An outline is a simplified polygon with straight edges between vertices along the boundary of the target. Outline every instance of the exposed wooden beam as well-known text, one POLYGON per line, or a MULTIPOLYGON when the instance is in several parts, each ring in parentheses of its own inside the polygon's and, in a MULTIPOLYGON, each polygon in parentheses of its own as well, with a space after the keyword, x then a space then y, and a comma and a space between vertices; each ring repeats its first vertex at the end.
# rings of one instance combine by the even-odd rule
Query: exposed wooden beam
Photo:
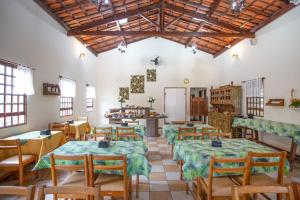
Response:
POLYGON ((118 20, 141 14, 141 13, 149 11, 155 9, 159 8, 160 3, 158 3, 143 7, 139 9, 129 11, 124 13, 116 14, 112 16, 89 23, 83 25, 75 28, 69 31, 68 34, 70 34, 73 32, 81 31, 92 28, 98 26, 114 22, 118 20))
MULTIPOLYGON (((68 26, 59 18, 50 10, 49 9, 42 1, 43 0, 34 0, 35 4, 36 2, 38 6, 39 5, 41 9, 42 9, 47 13, 58 23, 67 31, 69 31, 70 30, 68 26)), ((96 56, 97 56, 98 53, 91 48, 89 47, 86 48, 90 51, 90 52, 96 56)), ((83 40, 79 37, 76 37, 77 40, 83 45, 85 44, 83 40)))
MULTIPOLYGON (((267 20, 253 28, 251 31, 254 32, 258 31, 260 29, 270 23, 284 14, 295 7, 297 7, 293 4, 287 4, 286 6, 275 13, 267 20)), ((220 55, 230 49, 226 47, 224 48, 215 54, 214 53, 214 58, 218 57, 220 55)), ((245 38, 239 38, 230 44, 231 48, 232 47, 243 40, 245 38)))
POLYGON ((146 20, 147 21, 154 25, 155 27, 160 28, 160 26, 155 22, 149 18, 145 16, 145 15, 141 13, 140 16, 146 20))
POLYGON ((226 37, 241 38, 239 37, 246 38, 252 38, 256 37, 254 33, 235 33, 215 32, 193 32, 165 31, 115 31, 82 31, 78 32, 73 32, 67 35, 72 36, 79 35, 100 36, 161 36, 182 37, 226 37))
MULTIPOLYGON (((200 32, 203 27, 205 23, 204 21, 201 21, 196 31, 196 32, 200 32)), ((193 37, 192 37, 190 38, 189 38, 185 45, 186 47, 189 46, 193 39, 193 37)))
POLYGON ((173 20, 164 27, 166 29, 173 24, 179 20, 185 15, 183 14, 180 15, 173 20))
POLYGON ((211 9, 207 6, 203 5, 199 3, 197 3, 187 0, 176 0, 178 1, 186 4, 192 6, 196 7, 201 10, 208 11, 211 9))
POLYGON ((248 30, 239 28, 239 27, 223 22, 219 21, 217 18, 209 17, 203 14, 193 12, 189 10, 185 9, 181 7, 175 6, 171 4, 167 4, 166 2, 165 7, 167 8, 177 12, 182 13, 189 16, 199 19, 200 19, 209 23, 220 26, 229 30, 237 32, 248 32, 248 30))
POLYGON ((212 4, 211 8, 208 13, 208 17, 211 17, 212 15, 215 11, 222 0, 215 0, 212 4))
POLYGON ((160 21, 160 31, 163 31, 164 29, 164 14, 165 4, 164 6, 165 0, 161 0, 160 7, 160 12, 158 13, 160 13, 159 17, 160 21))

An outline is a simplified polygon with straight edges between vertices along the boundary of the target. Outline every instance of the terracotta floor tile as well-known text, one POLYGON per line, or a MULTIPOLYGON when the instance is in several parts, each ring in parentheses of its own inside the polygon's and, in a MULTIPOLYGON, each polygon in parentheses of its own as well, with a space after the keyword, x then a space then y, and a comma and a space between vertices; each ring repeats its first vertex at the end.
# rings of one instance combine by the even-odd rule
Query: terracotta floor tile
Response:
POLYGON ((161 160, 162 158, 162 156, 160 155, 148 155, 148 160, 150 161, 157 160, 161 160))
POLYGON ((150 189, 151 193, 153 191, 170 191, 169 188, 168 182, 166 181, 150 181, 150 189))
POLYGON ((185 191, 186 182, 182 181, 168 181, 168 183, 170 191, 185 191))
POLYGON ((166 174, 163 172, 154 172, 150 174, 150 180, 153 181, 165 181, 166 179, 166 174))
POLYGON ((172 197, 171 192, 150 192, 150 200, 172 200, 172 197))
POLYGON ((179 172, 180 171, 180 167, 177 165, 164 165, 164 168, 166 172, 179 172))
MULTIPOLYGON (((149 192, 150 191, 150 187, 149 182, 144 182, 140 181, 139 184, 139 191, 142 192, 149 192)), ((136 185, 134 182, 132 186, 133 186, 133 191, 136 191, 136 185)))
POLYGON ((161 160, 153 160, 148 162, 152 165, 162 165, 163 164, 161 160))

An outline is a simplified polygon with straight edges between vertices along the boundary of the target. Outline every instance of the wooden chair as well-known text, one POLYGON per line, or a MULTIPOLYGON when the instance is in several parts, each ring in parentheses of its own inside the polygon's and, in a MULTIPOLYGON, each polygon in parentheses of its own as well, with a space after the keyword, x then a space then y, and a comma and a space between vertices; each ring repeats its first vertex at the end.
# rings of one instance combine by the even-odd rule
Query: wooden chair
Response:
POLYGON ((97 140, 97 138, 100 137, 107 139, 109 138, 111 141, 113 138, 113 134, 112 127, 94 127, 94 132, 93 137, 96 142, 97 140))
POLYGON ((88 117, 86 116, 80 116, 76 118, 76 121, 84 121, 88 123, 87 127, 86 128, 86 135, 85 133, 84 137, 85 142, 89 136, 89 135, 91 131, 90 125, 88 119, 88 117))
POLYGON ((212 136, 210 136, 210 135, 218 133, 221 133, 221 130, 219 128, 213 127, 203 127, 202 130, 202 139, 204 140, 206 135, 207 136, 208 136, 210 140, 212 136))
POLYGON ((209 139, 211 139, 218 138, 216 139, 223 138, 232 138, 232 133, 231 132, 223 133, 221 132, 213 133, 214 132, 208 134, 209 139))
POLYGON ((95 186, 100 188, 100 196, 109 196, 117 198, 122 196, 124 200, 129 199, 131 192, 131 178, 128 177, 127 172, 127 158, 125 155, 119 156, 107 156, 93 155, 89 155, 89 166, 90 182, 90 186, 94 187, 95 186), (102 170, 115 171, 121 171, 123 175, 108 174, 100 173, 96 179, 95 174, 95 170, 104 171, 102 170), (114 161, 118 163, 114 165, 103 165, 103 161, 114 161))
POLYGON ((8 196, 21 197, 25 198, 27 200, 34 200, 35 188, 35 186, 22 187, 18 186, 0 186, 0 199, 2 199, 2 195, 8 196))
POLYGON ((245 185, 248 184, 249 174, 249 157, 241 158, 215 158, 213 155, 210 160, 209 172, 208 179, 201 177, 197 177, 197 195, 199 195, 200 191, 205 193, 207 196, 207 200, 211 200, 217 197, 230 197, 232 193, 231 192, 231 187, 237 184, 228 176, 220 176, 214 177, 214 173, 239 173, 243 174, 243 180, 241 185, 245 185), (240 167, 229 168, 225 166, 229 163, 235 164, 240 167), (216 167, 216 162, 220 166, 220 164, 224 164, 224 167, 216 167), (240 165, 243 163, 243 166, 240 165))
POLYGON ((292 182, 291 184, 294 194, 295 200, 300 200, 300 183, 298 182, 292 182))
POLYGON ((99 188, 92 187, 76 186, 57 186, 59 187, 54 186, 50 187, 42 186, 39 190, 39 200, 45 200, 45 196, 51 194, 52 194, 55 196, 63 196, 67 198, 68 199, 76 199, 76 197, 80 196, 81 198, 79 199, 84 199, 89 200, 91 196, 92 198, 93 196, 93 200, 100 200, 99 195, 99 188))
POLYGON ((187 137, 193 137, 194 140, 196 140, 198 135, 199 136, 201 135, 197 134, 197 130, 196 127, 187 127, 185 128, 178 128, 178 140, 182 140, 187 137))
MULTIPOLYGON (((88 160, 87 155, 69 156, 58 155, 54 155, 53 153, 50 154, 51 172, 52 182, 53 186, 72 186, 85 187, 89 186, 88 165, 88 160), (67 175, 61 183, 58 183, 57 172, 57 170, 70 171, 71 171, 71 174, 67 175), (66 161, 66 164, 61 164, 63 165, 57 164, 57 161, 60 160, 66 161), (82 162, 82 164, 77 165, 73 164, 76 162, 82 162)), ((55 196, 55 199, 57 199, 57 196, 55 196)))
MULTIPOLYGON (((0 150, 7 151, 16 151, 16 155, 12 156, 9 157, 1 161, 0 162, 0 170, 2 170, 8 172, 13 172, 18 171, 19 173, 19 184, 22 186, 24 183, 24 179, 25 177, 24 172, 24 168, 28 165, 36 162, 37 160, 37 156, 33 155, 23 155, 21 149, 21 144, 19 139, 7 140, 9 139, 0 139, 0 150)), ((37 171, 36 174, 37 176, 37 171)))
MULTIPOLYGON (((287 152, 283 151, 282 152, 262 153, 249 152, 248 154, 250 162, 249 174, 250 174, 251 168, 254 167, 278 167, 277 174, 277 178, 275 179, 265 174, 262 174, 250 175, 249 183, 250 185, 259 186, 282 186, 283 184, 283 178, 284 168, 286 160, 286 153, 287 152), (253 158, 278 158, 278 161, 274 161, 270 162, 266 161, 254 161, 253 158)), ((241 182, 241 177, 238 177, 238 181, 241 182)), ((278 195, 277 199, 281 199, 280 195, 278 195)))
POLYGON ((296 199, 295 197, 291 186, 272 186, 268 185, 261 187, 263 186, 256 186, 248 185, 246 186, 236 186, 232 187, 232 194, 233 200, 239 200, 241 199, 240 196, 248 195, 250 194, 254 195, 268 193, 274 193, 278 195, 280 194, 280 195, 284 194, 286 195, 286 199, 290 200, 294 200, 296 199))
POLYGON ((70 133, 70 127, 68 123, 64 123, 52 122, 54 123, 49 123, 48 125, 48 129, 50 129, 52 131, 62 131, 64 135, 65 135, 68 140, 73 139, 75 138, 75 134, 70 133))
POLYGON ((135 129, 134 127, 117 127, 116 130, 116 140, 119 140, 121 138, 130 138, 137 139, 140 137, 138 136, 140 135, 136 134, 135 129))

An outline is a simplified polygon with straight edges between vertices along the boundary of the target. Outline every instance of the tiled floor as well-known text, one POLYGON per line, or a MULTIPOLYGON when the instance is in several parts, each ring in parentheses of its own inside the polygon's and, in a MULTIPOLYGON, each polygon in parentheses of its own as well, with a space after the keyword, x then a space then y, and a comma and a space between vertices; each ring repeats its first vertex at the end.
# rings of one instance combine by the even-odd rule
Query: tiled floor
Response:
MULTIPOLYGON (((133 199, 135 200, 139 199, 140 200, 193 200, 194 198, 191 186, 189 194, 185 194, 185 182, 180 180, 180 175, 179 168, 176 162, 172 160, 171 147, 167 145, 166 140, 162 137, 157 138, 148 138, 144 141, 147 143, 149 150, 148 155, 148 159, 152 167, 152 172, 149 181, 145 176, 140 176, 140 189, 139 198, 135 198, 135 191, 133 194, 133 199)), ((49 170, 44 170, 40 172, 39 179, 35 180, 31 178, 27 184, 36 184, 37 186, 44 185, 51 185, 51 178, 49 170)), ((300 163, 297 162, 294 172, 290 176, 292 179, 300 181, 300 163)), ((14 176, 7 179, 7 180, 0 182, 0 185, 15 185, 16 183, 14 176)), ((60 179, 64 178, 65 174, 60 174, 60 179)), ((135 176, 133 178, 133 184, 135 184, 135 176)), ((135 185, 134 186, 134 192, 135 190, 135 185)), ((48 199, 53 199, 49 197, 48 199)))

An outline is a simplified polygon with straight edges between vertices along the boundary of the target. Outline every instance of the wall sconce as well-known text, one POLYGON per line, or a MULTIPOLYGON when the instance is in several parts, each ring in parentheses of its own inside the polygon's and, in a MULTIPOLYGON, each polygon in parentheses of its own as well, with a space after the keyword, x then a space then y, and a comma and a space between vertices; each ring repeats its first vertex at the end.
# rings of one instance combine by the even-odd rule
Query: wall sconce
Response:
POLYGON ((79 58, 80 57, 82 59, 84 59, 86 55, 84 52, 80 52, 79 58))
POLYGON ((239 59, 239 57, 238 53, 234 53, 233 55, 232 53, 232 58, 235 60, 239 59))

